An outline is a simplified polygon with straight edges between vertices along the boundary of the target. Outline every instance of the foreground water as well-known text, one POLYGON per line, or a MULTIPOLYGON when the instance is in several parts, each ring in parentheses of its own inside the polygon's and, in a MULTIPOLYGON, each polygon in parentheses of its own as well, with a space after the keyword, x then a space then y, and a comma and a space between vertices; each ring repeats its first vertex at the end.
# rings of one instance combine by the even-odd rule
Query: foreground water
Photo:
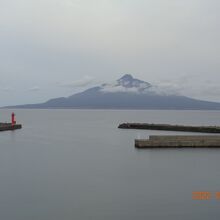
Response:
MULTIPOLYGON (((220 219, 220 200, 214 199, 215 192, 220 192, 220 149, 198 149, 136 150, 134 144, 134 138, 144 138, 151 134, 174 134, 174 132, 146 131, 134 130, 121 130, 116 128, 120 122, 145 122, 199 125, 220 125, 220 111, 121 111, 89 110, 16 110, 17 120, 23 124, 23 129, 12 132, 0 132, 0 219, 9 220, 70 220, 74 219, 81 220, 93 219, 98 220, 115 220, 178 219, 220 219), (191 199, 193 191, 210 191, 214 197, 207 201, 196 201, 191 199)), ((10 110, 0 110, 0 121, 6 121, 10 116, 10 110)))

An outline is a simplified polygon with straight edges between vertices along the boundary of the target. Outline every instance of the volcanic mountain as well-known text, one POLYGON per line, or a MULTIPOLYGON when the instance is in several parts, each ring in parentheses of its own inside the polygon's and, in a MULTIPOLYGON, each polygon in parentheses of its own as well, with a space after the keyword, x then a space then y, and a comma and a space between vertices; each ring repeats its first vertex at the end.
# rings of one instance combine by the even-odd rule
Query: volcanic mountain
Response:
POLYGON ((38 104, 32 104, 16 106, 13 106, 13 108, 68 108, 91 109, 168 109, 203 110, 220 110, 220 103, 204 101, 191 98, 175 94, 167 94, 167 93, 157 89, 157 87, 153 86, 149 83, 135 78, 131 75, 126 74, 122 77, 113 83, 109 84, 103 84, 99 86, 93 87, 84 91, 80 93, 75 94, 68 97, 62 97, 49 100, 47 102, 38 104))

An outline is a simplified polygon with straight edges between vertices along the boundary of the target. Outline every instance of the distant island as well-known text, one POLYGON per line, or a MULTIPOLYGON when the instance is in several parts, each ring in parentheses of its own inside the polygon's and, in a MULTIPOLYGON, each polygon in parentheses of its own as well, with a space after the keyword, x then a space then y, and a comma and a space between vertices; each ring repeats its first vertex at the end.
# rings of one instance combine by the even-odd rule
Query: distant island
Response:
POLYGON ((24 105, 8 106, 4 108, 25 108, 34 109, 61 108, 91 109, 151 109, 174 110, 220 110, 220 103, 199 100, 176 94, 168 94, 164 91, 158 90, 153 86, 149 83, 135 78, 131 75, 127 74, 122 77, 113 83, 109 84, 103 84, 99 86, 93 87, 84 91, 80 93, 75 94, 68 97, 62 97, 49 100, 43 103, 35 104, 26 104, 24 105))

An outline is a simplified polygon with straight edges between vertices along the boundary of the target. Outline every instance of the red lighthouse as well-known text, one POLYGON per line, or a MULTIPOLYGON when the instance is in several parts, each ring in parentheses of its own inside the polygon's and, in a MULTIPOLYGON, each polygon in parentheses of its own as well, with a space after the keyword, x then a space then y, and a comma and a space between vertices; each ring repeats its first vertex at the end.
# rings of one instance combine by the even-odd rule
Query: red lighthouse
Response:
POLYGON ((11 115, 11 122, 12 126, 16 124, 15 115, 14 111, 11 115))

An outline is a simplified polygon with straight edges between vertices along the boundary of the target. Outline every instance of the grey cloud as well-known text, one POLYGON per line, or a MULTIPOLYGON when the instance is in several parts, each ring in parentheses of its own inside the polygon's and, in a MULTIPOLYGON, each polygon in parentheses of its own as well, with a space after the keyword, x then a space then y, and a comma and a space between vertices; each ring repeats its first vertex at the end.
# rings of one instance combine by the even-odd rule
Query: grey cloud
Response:
POLYGON ((206 78, 202 77, 198 74, 194 74, 190 75, 187 74, 179 78, 162 81, 160 81, 156 84, 155 88, 164 93, 171 94, 175 94, 202 99, 213 101, 219 101, 220 93, 220 91, 219 82, 214 79, 205 79, 210 77, 206 75, 206 78))
POLYGON ((139 93, 138 88, 132 87, 133 88, 128 88, 121 86, 114 86, 108 85, 110 86, 106 86, 101 89, 101 91, 105 93, 106 92, 110 92, 112 93, 123 92, 138 93, 138 91, 139 93))
POLYGON ((81 78, 81 79, 73 81, 59 83, 60 86, 70 88, 76 88, 85 87, 89 85, 91 85, 92 81, 93 83, 94 78, 90 76, 85 76, 81 78))
POLYGON ((36 92, 40 91, 40 87, 39 86, 35 86, 30 88, 26 91, 34 92, 36 92))
POLYGON ((4 92, 10 92, 14 91, 14 89, 10 87, 0 87, 0 90, 4 92))

